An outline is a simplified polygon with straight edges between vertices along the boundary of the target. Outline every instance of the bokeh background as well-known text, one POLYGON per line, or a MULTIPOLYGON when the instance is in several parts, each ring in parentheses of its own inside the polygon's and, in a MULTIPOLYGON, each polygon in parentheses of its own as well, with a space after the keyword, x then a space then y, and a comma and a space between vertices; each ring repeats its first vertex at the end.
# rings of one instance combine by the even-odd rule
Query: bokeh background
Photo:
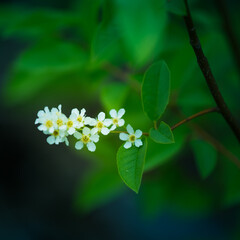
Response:
MULTIPOLYGON (((116 152, 121 143, 116 135, 103 137, 97 145, 97 151, 93 154, 86 151, 75 151, 73 138, 69 147, 47 145, 46 136, 39 132, 34 124, 37 112, 45 106, 55 107, 62 103, 64 113, 68 115, 73 107, 86 108, 89 115, 94 116, 101 111, 108 113, 110 109, 124 107, 126 111, 125 120, 136 128, 148 131, 151 123, 142 111, 140 95, 141 83, 145 71, 151 63, 163 58, 167 63, 171 72, 171 99, 163 120, 172 125, 187 116, 209 107, 215 106, 204 79, 197 65, 194 54, 190 46, 182 15, 184 9, 181 1, 171 0, 162 1, 148 0, 67 0, 7 0, 0 3, 0 81, 1 87, 0 118, 1 140, 0 195, 0 239, 6 240, 51 239, 156 239, 201 240, 210 239, 227 240, 240 238, 240 171, 230 160, 235 156, 239 158, 239 144, 220 115, 213 113, 194 120, 194 125, 181 126, 174 131, 176 143, 172 145, 159 145, 149 141, 149 146, 141 189, 138 195, 126 187, 117 173, 116 160, 116 152), (210 175, 203 179, 197 166, 196 160, 199 156, 204 160, 209 158, 209 152, 216 157, 216 163, 210 175), (200 141, 211 145, 210 150, 203 147, 199 153, 196 143, 200 141)), ((240 121, 240 78, 239 41, 240 37, 239 20, 240 3, 236 0, 226 1, 189 0, 194 21, 204 49, 224 97, 235 117, 240 121)))

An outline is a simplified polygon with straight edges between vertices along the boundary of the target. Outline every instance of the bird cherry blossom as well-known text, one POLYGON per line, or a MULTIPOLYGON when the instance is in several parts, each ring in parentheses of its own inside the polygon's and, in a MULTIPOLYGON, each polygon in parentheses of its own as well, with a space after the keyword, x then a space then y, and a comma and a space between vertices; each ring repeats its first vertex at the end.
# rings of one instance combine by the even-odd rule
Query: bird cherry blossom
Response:
POLYGON ((141 139, 139 139, 142 135, 142 131, 140 130, 136 130, 134 133, 134 131, 130 124, 127 125, 127 130, 128 134, 126 133, 120 133, 119 138, 124 141, 126 141, 125 145, 124 143, 124 148, 128 149, 129 148, 135 145, 136 147, 140 147, 143 144, 141 139))
POLYGON ((92 121, 92 124, 94 124, 94 129, 98 130, 97 131, 97 132, 101 132, 104 136, 105 135, 109 134, 110 130, 110 129, 106 128, 109 127, 112 123, 111 119, 105 119, 105 114, 104 112, 100 112, 98 115, 97 119, 94 121, 92 121))
POLYGON ((93 152, 96 150, 96 146, 95 143, 99 141, 99 135, 97 134, 97 130, 93 128, 94 129, 87 128, 89 127, 84 127, 81 134, 80 132, 74 132, 74 137, 78 139, 79 141, 76 142, 75 147, 78 150, 82 149, 84 146, 85 145, 86 145, 89 151, 93 152))
POLYGON ((110 127, 110 131, 114 130, 118 127, 122 127, 123 126, 125 122, 123 118, 122 120, 122 117, 125 113, 125 108, 124 110, 123 108, 118 111, 118 112, 114 109, 113 108, 110 112, 110 116, 112 117, 111 121, 112 119, 112 124, 113 124, 111 128, 110 127))

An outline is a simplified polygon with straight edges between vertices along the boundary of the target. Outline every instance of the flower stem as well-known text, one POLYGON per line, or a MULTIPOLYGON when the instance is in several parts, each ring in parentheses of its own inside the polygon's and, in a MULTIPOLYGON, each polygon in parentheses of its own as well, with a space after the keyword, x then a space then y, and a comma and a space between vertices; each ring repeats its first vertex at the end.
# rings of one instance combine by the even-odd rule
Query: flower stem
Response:
POLYGON ((157 131, 157 121, 153 121, 154 125, 154 127, 157 131))

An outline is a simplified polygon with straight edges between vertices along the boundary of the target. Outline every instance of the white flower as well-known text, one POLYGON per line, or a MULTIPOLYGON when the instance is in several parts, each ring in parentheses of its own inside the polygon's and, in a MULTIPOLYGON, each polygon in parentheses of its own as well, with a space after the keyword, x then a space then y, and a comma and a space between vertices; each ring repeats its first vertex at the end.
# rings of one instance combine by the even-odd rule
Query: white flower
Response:
POLYGON ((123 108, 118 111, 118 112, 114 109, 113 108, 110 112, 110 117, 111 115, 112 119, 111 118, 113 126, 110 129, 111 132, 113 130, 117 128, 115 127, 120 127, 124 125, 125 122, 124 119, 121 119, 122 117, 125 113, 125 108, 124 110, 123 108))
POLYGON ((86 145, 89 151, 94 152, 96 150, 96 146, 95 143, 99 141, 99 135, 98 135, 96 130, 94 129, 89 129, 88 127, 84 127, 81 134, 80 132, 74 132, 74 137, 78 139, 79 141, 76 142, 75 147, 75 148, 79 150, 83 148, 84 145, 86 145))
POLYGON ((67 137, 67 135, 65 131, 62 131, 58 129, 55 129, 51 135, 47 138, 47 142, 51 145, 53 144, 57 144, 57 145, 62 142, 66 142, 65 143, 68 147, 69 143, 67 137))
POLYGON ((57 129, 65 130, 67 129, 63 126, 66 126, 67 120, 68 122, 68 119, 65 114, 64 114, 60 112, 53 112, 52 115, 54 114, 53 119, 54 117, 55 122, 54 120, 54 128, 57 129))
POLYGON ((42 125, 38 126, 38 128, 39 130, 44 132, 45 133, 53 133, 54 129, 54 120, 55 120, 53 116, 52 112, 50 112, 48 107, 45 107, 44 110, 45 111, 41 110, 37 113, 38 118, 35 120, 35 124, 39 124, 40 123, 42 125))
POLYGON ((80 113, 79 110, 76 108, 75 108, 73 109, 72 109, 71 113, 70 118, 75 124, 77 129, 79 129, 83 127, 84 127, 84 123, 86 110, 83 108, 82 108, 80 113))
POLYGON ((124 133, 120 133, 119 137, 120 137, 121 140, 126 141, 125 145, 124 143, 124 148, 128 149, 129 148, 133 145, 137 146, 135 147, 139 147, 143 144, 141 140, 142 139, 138 139, 142 136, 142 132, 141 130, 137 130, 134 132, 133 128, 128 123, 127 128, 127 132, 130 134, 124 133))
POLYGON ((110 119, 105 119, 105 114, 104 112, 100 112, 98 115, 98 116, 97 120, 92 120, 91 124, 95 127, 92 129, 96 129, 98 133, 99 132, 100 132, 104 135, 105 135, 109 134, 110 130, 106 127, 108 127, 112 124, 112 120, 110 119))

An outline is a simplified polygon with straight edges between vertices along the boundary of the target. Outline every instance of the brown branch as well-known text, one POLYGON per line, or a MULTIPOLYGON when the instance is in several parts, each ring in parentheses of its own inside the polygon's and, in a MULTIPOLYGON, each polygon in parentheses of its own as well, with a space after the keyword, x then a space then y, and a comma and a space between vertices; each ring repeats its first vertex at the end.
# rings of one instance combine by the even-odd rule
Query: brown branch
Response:
POLYGON ((187 14, 184 18, 191 44, 196 56, 198 64, 202 72, 213 97, 222 115, 235 135, 239 142, 240 142, 240 129, 232 114, 226 104, 219 90, 218 86, 214 77, 207 59, 204 54, 201 46, 200 41, 196 32, 195 26, 194 26, 187 0, 184 0, 186 8, 187 14))
POLYGON ((215 112, 219 112, 219 108, 217 107, 213 107, 215 108, 210 108, 197 113, 191 116, 186 118, 178 123, 172 126, 171 129, 173 130, 179 126, 187 122, 192 120, 193 119, 206 114, 208 113, 215 112))

